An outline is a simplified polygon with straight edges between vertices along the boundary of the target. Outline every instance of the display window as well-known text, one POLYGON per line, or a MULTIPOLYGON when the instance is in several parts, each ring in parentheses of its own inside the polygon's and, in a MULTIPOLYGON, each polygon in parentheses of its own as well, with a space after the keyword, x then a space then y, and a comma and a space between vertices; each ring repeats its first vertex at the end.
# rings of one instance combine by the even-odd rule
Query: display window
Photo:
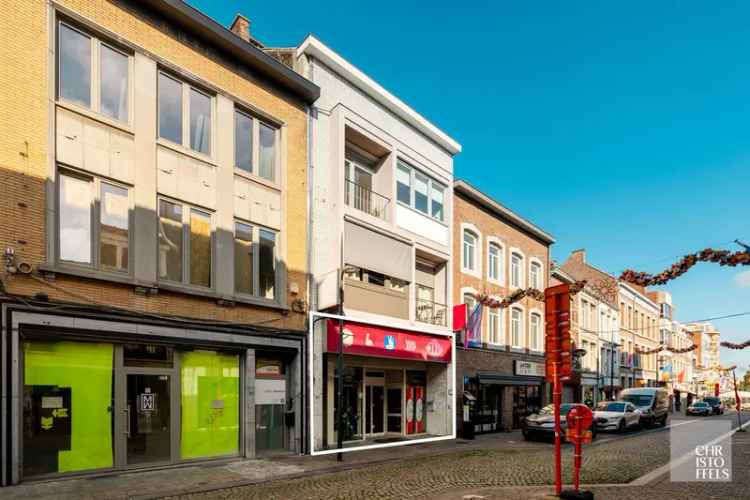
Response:
POLYGON ((180 439, 182 459, 228 455, 235 455, 239 453, 240 389, 240 362, 239 355, 200 350, 181 353, 180 368, 181 390, 181 422, 180 439))
POLYGON ((113 345, 104 343, 60 342, 38 341, 24 342, 23 443, 23 471, 25 478, 48 474, 107 468, 113 467, 112 401, 113 397, 113 345))

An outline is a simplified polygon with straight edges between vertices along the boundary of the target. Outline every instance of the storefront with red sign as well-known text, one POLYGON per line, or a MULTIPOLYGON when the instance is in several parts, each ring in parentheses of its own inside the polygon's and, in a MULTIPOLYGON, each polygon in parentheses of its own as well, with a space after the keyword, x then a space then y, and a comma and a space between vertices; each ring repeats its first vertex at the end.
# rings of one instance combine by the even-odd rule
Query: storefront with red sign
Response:
POLYGON ((313 401, 319 401, 320 417, 313 418, 314 452, 336 449, 338 445, 338 384, 342 379, 342 439, 344 448, 383 444, 391 444, 438 437, 451 437, 453 430, 453 414, 449 400, 452 378, 453 340, 451 336, 427 333, 334 318, 324 318, 316 332, 322 341, 322 384, 313 384, 313 401), (340 341, 343 346, 343 377, 338 377, 337 364, 340 341))

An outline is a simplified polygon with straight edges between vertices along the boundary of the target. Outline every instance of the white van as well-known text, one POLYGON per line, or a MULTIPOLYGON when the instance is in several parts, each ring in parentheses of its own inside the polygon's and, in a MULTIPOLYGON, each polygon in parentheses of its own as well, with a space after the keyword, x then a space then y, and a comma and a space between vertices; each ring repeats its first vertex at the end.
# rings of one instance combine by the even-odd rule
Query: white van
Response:
POLYGON ((663 388, 651 387, 645 388, 632 388, 623 390, 619 395, 620 400, 627 401, 636 406, 641 412, 641 422, 643 425, 650 426, 657 424, 663 426, 667 424, 669 413, 669 398, 667 390, 663 388))

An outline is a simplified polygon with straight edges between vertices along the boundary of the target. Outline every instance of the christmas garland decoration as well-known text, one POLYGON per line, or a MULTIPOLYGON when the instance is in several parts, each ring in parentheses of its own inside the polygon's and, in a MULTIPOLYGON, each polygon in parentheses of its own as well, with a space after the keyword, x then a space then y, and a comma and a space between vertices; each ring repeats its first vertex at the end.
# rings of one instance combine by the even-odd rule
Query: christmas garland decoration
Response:
POLYGON ((635 352, 639 354, 644 354, 646 355, 658 353, 662 351, 668 351, 675 354, 681 354, 693 351, 699 346, 695 345, 689 346, 685 348, 672 348, 665 345, 660 345, 655 348, 651 349, 642 349, 638 347, 635 348, 635 352))
POLYGON ((481 305, 494 309, 499 308, 506 308, 526 297, 532 298, 538 301, 545 301, 545 293, 533 288, 528 288, 526 289, 519 289, 515 291, 510 295, 501 300, 495 299, 486 294, 477 294, 475 297, 481 305))
POLYGON ((749 340, 742 343, 734 343, 726 341, 721 341, 720 345, 727 348, 737 350, 746 349, 744 348, 750 347, 750 340, 749 340))
POLYGON ((621 274, 620 280, 630 283, 644 286, 662 285, 680 276, 685 273, 698 262, 708 262, 717 263, 721 266, 727 266, 734 267, 739 265, 744 266, 750 265, 750 250, 746 249, 742 251, 734 252, 727 250, 719 250, 708 248, 698 252, 686 255, 680 260, 669 268, 655 275, 628 269, 621 274))
MULTIPOLYGON (((494 299, 485 293, 474 295, 477 301, 484 306, 495 309, 500 308, 507 308, 526 297, 528 297, 541 302, 545 302, 545 293, 535 288, 528 288, 526 289, 520 289, 516 290, 508 296, 500 300, 494 299)), ((581 291, 586 285, 586 280, 573 283, 570 287, 570 294, 573 295, 581 291)))

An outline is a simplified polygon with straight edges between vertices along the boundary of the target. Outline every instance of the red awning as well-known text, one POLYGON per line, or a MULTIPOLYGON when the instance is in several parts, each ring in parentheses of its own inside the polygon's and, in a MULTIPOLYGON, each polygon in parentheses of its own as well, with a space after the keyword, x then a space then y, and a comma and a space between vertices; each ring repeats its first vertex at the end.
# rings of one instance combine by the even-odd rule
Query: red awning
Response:
MULTIPOLYGON (((426 361, 447 363, 451 361, 452 343, 450 338, 361 323, 344 322, 344 353, 357 355, 426 361)), ((339 321, 329 319, 327 327, 327 352, 338 352, 339 338, 339 321)))

